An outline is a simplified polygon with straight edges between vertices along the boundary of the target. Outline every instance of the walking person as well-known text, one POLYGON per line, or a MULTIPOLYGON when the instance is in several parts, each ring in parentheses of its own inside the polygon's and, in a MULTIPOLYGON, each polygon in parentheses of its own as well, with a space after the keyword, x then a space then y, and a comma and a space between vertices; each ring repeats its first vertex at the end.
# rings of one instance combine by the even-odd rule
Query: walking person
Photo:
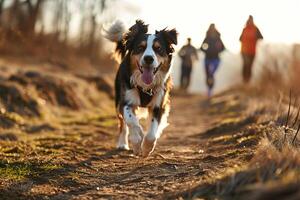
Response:
POLYGON ((197 60, 198 60, 198 56, 196 48, 192 45, 191 44, 191 38, 187 38, 187 44, 182 47, 178 53, 182 61, 181 68, 180 86, 185 92, 189 86, 190 82, 190 79, 194 61, 197 60))
POLYGON ((212 94, 212 90, 215 82, 214 77, 214 75, 218 68, 220 63, 220 59, 219 55, 224 49, 225 51, 225 47, 221 39, 221 36, 217 29, 216 30, 215 24, 210 24, 209 28, 206 33, 206 36, 200 48, 205 54, 205 60, 204 60, 206 75, 206 82, 208 89, 208 96, 210 97, 212 94))
POLYGON ((243 61, 243 79, 244 83, 248 83, 250 81, 252 73, 252 67, 256 52, 256 48, 257 42, 259 39, 263 39, 263 37, 260 31, 256 26, 253 19, 253 16, 250 15, 248 19, 240 37, 241 47, 241 53, 243 61))

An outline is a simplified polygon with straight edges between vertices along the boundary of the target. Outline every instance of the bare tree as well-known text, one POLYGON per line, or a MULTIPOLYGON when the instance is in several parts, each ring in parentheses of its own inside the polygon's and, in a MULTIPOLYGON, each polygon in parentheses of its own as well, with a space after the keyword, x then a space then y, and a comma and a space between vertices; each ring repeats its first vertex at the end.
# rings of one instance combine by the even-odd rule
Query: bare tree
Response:
POLYGON ((103 13, 108 6, 108 0, 23 0, 9 0, 9 4, 7 0, 0 0, 0 28, 5 30, 4 32, 7 38, 16 41, 16 38, 27 43, 44 40, 46 41, 52 41, 47 43, 48 47, 54 44, 61 44, 59 45, 53 45, 73 49, 73 50, 91 58, 91 60, 99 58, 102 48, 102 38, 100 34, 101 21, 101 17, 103 13), (76 43, 72 43, 75 38, 70 38, 71 28, 75 14, 76 15, 78 26, 78 33, 76 43), (10 13, 6 17, 2 17, 2 12, 10 13))

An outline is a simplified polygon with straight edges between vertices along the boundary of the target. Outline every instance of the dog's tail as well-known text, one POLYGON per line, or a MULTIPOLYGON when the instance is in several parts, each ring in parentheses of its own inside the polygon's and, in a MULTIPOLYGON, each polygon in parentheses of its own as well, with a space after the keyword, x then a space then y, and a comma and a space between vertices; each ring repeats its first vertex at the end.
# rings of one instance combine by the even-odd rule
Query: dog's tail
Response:
POLYGON ((124 57, 126 52, 125 45, 123 41, 123 38, 126 31, 124 23, 118 20, 115 21, 115 22, 110 25, 108 29, 103 28, 104 32, 104 37, 111 41, 116 43, 116 46, 115 53, 123 58, 124 57))

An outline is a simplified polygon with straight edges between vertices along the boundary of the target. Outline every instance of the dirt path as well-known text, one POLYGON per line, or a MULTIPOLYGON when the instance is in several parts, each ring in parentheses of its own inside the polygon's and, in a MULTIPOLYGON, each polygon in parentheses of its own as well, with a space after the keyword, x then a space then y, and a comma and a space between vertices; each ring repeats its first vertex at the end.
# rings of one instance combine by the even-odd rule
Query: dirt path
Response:
MULTIPOLYGON (((8 155, 18 156, 7 162, 2 161, 1 165, 6 165, 6 170, 24 169, 24 174, 12 172, 12 175, 23 175, 17 178, 5 177, 1 180, 0 197, 8 199, 97 199, 101 198, 108 199, 157 199, 174 198, 178 193, 186 191, 203 182, 215 178, 226 171, 230 167, 241 165, 252 156, 252 147, 257 143, 255 138, 247 138, 247 133, 237 132, 253 122, 251 118, 243 118, 243 113, 246 109, 238 95, 229 95, 217 97, 209 102, 202 97, 197 96, 175 95, 172 101, 172 109, 169 120, 170 124, 161 138, 154 153, 148 159, 141 159, 134 156, 131 151, 123 152, 114 150, 116 139, 116 126, 114 117, 99 118, 83 121, 74 121, 63 125, 60 129, 47 132, 41 137, 35 137, 31 140, 15 144, 17 146, 1 152, 1 157, 9 160, 8 155)), ((2 143, 2 150, 9 147, 10 143, 2 143)))

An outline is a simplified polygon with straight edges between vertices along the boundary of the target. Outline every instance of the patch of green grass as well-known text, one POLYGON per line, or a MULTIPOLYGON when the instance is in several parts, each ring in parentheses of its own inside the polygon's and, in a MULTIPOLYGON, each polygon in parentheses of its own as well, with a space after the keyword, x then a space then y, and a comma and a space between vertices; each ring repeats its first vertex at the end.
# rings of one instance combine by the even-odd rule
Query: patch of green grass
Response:
POLYGON ((61 168, 61 166, 54 164, 37 164, 33 163, 15 162, 9 163, 11 162, 4 161, 0 161, 0 178, 6 180, 20 181, 28 177, 36 177, 44 173, 61 168))
POLYGON ((43 171, 50 171, 55 170, 61 168, 61 166, 60 165, 52 164, 45 164, 40 167, 43 171))
POLYGON ((0 165, 0 175, 1 179, 12 180, 21 180, 30 175, 31 173, 31 166, 27 164, 21 163, 5 163, 1 162, 0 165))

